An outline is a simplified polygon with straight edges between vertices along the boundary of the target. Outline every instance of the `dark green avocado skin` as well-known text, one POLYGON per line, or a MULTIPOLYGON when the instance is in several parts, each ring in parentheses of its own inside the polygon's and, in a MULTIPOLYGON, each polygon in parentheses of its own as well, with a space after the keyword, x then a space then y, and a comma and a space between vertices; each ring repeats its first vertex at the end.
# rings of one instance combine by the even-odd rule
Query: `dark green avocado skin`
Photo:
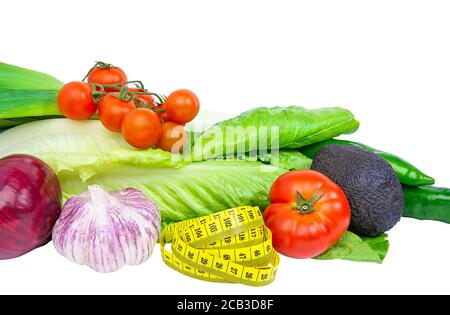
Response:
POLYGON ((352 216, 349 230, 361 236, 377 236, 389 230, 396 225, 401 218, 404 210, 404 202, 402 188, 398 178, 391 166, 383 159, 375 154, 360 148, 342 145, 328 145, 318 151, 312 164, 311 169, 318 171, 326 175, 339 185, 344 191, 350 203, 352 216))

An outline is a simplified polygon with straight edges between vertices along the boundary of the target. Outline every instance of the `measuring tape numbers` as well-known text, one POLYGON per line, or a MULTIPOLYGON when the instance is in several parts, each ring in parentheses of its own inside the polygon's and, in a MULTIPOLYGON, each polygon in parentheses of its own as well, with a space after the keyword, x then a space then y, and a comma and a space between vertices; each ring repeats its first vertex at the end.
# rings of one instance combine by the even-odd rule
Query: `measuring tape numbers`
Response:
POLYGON ((275 278, 279 263, 279 256, 273 248, 271 232, 264 224, 262 215, 258 207, 244 206, 227 210, 206 216, 177 223, 170 225, 163 230, 160 239, 160 246, 164 262, 173 269, 188 276, 202 280, 217 282, 239 283, 252 286, 263 286, 271 283, 275 278))

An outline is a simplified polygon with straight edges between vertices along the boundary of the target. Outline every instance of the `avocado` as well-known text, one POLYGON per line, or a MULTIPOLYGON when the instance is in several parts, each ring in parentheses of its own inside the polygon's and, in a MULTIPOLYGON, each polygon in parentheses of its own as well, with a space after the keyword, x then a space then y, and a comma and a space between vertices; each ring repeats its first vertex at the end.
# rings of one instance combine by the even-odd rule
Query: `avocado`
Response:
POLYGON ((404 209, 404 202, 401 184, 393 169, 384 159, 373 153, 361 148, 343 145, 328 145, 318 151, 312 164, 311 169, 321 172, 338 184, 344 191, 349 201, 351 209, 351 221, 349 230, 361 236, 377 236, 391 229, 401 219, 404 209))

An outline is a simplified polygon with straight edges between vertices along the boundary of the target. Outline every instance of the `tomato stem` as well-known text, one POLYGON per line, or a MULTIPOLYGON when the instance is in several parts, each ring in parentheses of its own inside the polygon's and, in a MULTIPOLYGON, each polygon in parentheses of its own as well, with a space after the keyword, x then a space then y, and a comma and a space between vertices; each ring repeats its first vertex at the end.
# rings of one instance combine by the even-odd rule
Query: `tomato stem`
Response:
POLYGON ((314 205, 325 195, 325 192, 320 193, 320 188, 318 188, 314 193, 312 197, 308 200, 303 196, 301 192, 297 191, 296 192, 296 199, 297 205, 292 209, 299 211, 299 213, 303 215, 311 213, 315 211, 314 205))
POLYGON ((108 69, 115 67, 111 64, 106 63, 101 61, 96 61, 94 66, 90 69, 83 79, 82 81, 84 82, 90 74, 95 68, 108 69))
POLYGON ((133 81, 129 81, 118 84, 106 85, 91 83, 92 89, 92 95, 95 103, 99 103, 103 97, 103 96, 108 94, 113 96, 121 100, 126 101, 135 101, 136 107, 146 108, 150 109, 158 113, 161 112, 165 112, 165 109, 161 109, 157 110, 153 109, 153 104, 148 104, 139 97, 145 95, 149 95, 157 98, 158 100, 155 105, 155 107, 160 106, 164 104, 167 98, 166 96, 162 95, 146 90, 142 82, 142 81, 135 80, 133 81), (129 85, 134 85, 135 88, 140 91, 130 91, 129 85), (106 88, 115 91, 111 92, 106 92, 106 88))

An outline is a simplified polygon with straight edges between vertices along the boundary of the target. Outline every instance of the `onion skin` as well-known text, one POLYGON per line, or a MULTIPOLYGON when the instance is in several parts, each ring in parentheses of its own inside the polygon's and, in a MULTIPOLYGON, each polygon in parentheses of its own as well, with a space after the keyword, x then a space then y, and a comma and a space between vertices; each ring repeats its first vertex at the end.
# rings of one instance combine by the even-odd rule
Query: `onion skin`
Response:
POLYGON ((0 159, 0 259, 9 259, 18 257, 36 248, 44 245, 50 241, 52 229, 61 212, 61 189, 58 179, 52 169, 44 162, 34 157, 27 155, 13 155, 0 159))
POLYGON ((138 265, 144 262, 151 256, 153 248, 159 237, 161 226, 160 210, 145 197, 143 193, 135 189, 130 188, 115 192, 106 192, 100 186, 89 186, 88 191, 80 195, 70 198, 66 203, 58 220, 53 229, 53 242, 57 251, 71 261, 81 265, 86 265, 98 272, 106 273, 116 271, 126 265, 138 265))

